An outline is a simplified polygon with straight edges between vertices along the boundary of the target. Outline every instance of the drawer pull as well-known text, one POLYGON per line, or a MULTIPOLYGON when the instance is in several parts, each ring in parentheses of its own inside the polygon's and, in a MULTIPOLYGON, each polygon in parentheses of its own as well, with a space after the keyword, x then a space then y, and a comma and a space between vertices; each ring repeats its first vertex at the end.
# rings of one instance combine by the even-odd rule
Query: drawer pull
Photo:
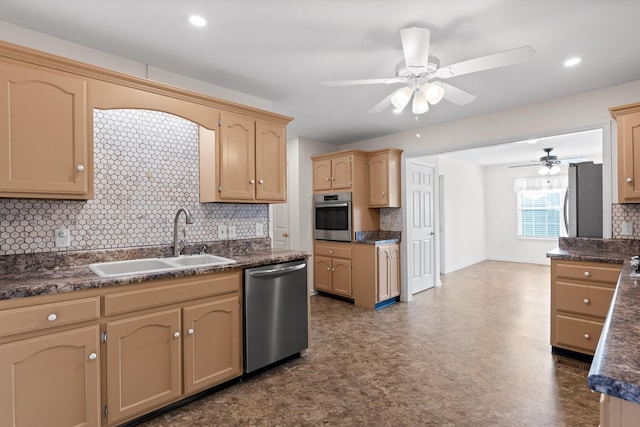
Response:
POLYGON ((180 332, 176 332, 172 335, 176 338, 179 338, 180 336, 180 332))
POLYGON ((53 314, 51 314, 47 317, 48 321, 52 322, 56 320, 57 319, 57 315, 52 313, 53 314))
POLYGON ((193 335, 194 334, 194 330, 193 328, 189 328, 191 329, 187 329, 189 330, 187 331, 189 335, 193 335))
POLYGON ((89 355, 89 359, 91 360, 95 360, 97 358, 97 354, 96 353, 92 353, 89 355))
POLYGON ((591 275, 592 274, 588 271, 585 271, 584 274, 585 277, 590 277, 591 275))
POLYGON ((332 254, 333 254, 333 250, 329 250, 329 253, 332 254))
POLYGON ((590 339, 590 335, 587 333, 585 333, 584 336, 585 340, 589 340, 590 339))
POLYGON ((586 298, 583 300, 584 304, 590 304, 590 299, 588 298, 586 298))

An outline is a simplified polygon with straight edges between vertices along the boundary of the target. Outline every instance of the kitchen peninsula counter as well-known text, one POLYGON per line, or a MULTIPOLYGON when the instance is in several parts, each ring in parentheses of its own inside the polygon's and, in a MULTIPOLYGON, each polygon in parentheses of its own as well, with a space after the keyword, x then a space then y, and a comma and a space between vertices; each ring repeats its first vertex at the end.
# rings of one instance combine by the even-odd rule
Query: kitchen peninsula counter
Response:
POLYGON ((607 315, 589 373, 587 382, 590 389, 640 405, 640 331, 640 311, 637 306, 640 302, 640 278, 630 277, 630 257, 640 254, 640 241, 634 240, 561 238, 559 248, 547 253, 548 258, 595 262, 622 263, 622 268, 609 311, 607 315))
POLYGON ((188 246, 184 253, 198 253, 201 247, 206 245, 208 253, 234 259, 236 263, 217 266, 201 267, 172 271, 125 276, 113 278, 100 278, 87 268, 90 263, 142 258, 164 257, 171 255, 171 246, 165 246, 112 250, 10 255, 0 256, 0 301, 42 295, 70 292, 171 278, 201 275, 215 272, 230 271, 303 259, 310 256, 308 252, 271 249, 269 239, 253 239, 244 241, 234 241, 206 243, 188 246))

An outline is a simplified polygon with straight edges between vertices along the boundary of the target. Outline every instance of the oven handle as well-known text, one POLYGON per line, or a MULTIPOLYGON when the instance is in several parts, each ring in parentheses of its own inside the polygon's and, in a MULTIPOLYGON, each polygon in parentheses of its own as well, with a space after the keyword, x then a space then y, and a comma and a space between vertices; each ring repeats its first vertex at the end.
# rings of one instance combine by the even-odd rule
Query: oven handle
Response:
POLYGON ((299 270, 306 268, 306 263, 302 263, 297 265, 281 268, 265 270, 260 271, 250 272, 249 275, 255 277, 267 276, 280 275, 299 270))
POLYGON ((348 203, 332 203, 330 204, 316 204, 315 207, 318 208, 323 208, 342 207, 347 207, 349 206, 348 203))

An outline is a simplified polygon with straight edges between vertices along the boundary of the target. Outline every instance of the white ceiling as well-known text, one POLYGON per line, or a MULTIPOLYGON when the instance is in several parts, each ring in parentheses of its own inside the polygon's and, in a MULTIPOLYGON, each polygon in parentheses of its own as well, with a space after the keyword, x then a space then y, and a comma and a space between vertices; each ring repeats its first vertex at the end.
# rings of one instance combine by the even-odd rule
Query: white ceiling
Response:
POLYGON ((408 130, 640 79, 640 57, 638 53, 640 0, 308 0, 109 0, 0 0, 0 20, 271 101, 275 112, 295 117, 288 129, 289 135, 342 144, 408 130), (394 85, 340 87, 322 87, 320 81, 331 80, 392 77, 402 56, 399 30, 411 25, 431 29, 430 54, 435 55, 445 65, 525 45, 531 45, 537 52, 530 62, 453 78, 446 81, 477 96, 473 103, 461 107, 443 101, 417 120, 408 111, 396 116, 389 109, 373 116, 366 112, 394 89, 394 85), (191 27, 186 18, 194 13, 204 16, 210 24, 202 29, 191 27), (563 69, 562 61, 573 54, 583 56, 583 65, 572 69, 563 69))

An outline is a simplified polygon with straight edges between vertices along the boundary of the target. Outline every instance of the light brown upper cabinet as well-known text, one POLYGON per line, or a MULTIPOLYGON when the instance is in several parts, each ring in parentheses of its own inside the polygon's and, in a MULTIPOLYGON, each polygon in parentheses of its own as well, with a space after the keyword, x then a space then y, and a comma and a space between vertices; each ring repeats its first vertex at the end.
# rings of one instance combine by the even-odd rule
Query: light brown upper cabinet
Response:
POLYGON ((200 202, 278 203, 286 203, 286 141, 284 125, 261 120, 256 120, 250 117, 221 111, 219 133, 202 128, 200 130, 200 202))
POLYGON ((610 110, 611 116, 617 121, 618 155, 618 203, 640 203, 640 103, 611 108, 610 110))
POLYGON ((353 163, 351 154, 339 154, 326 158, 318 159, 313 161, 313 187, 314 191, 337 190, 348 190, 352 188, 353 163))
POLYGON ((0 61, 0 197, 64 199, 93 199, 93 161, 92 132, 88 132, 90 122, 87 116, 87 79, 71 74, 30 65, 16 61, 0 61))
POLYGON ((403 150, 389 149, 374 151, 369 154, 369 207, 401 207, 400 176, 400 157, 403 150))

